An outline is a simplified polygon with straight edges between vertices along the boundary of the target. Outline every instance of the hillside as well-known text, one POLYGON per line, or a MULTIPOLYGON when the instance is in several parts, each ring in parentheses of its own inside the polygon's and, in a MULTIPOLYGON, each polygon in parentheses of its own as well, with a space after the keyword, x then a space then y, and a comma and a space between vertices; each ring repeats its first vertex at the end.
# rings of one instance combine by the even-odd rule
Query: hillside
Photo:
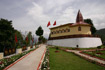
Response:
POLYGON ((105 41, 105 28, 98 30, 95 34, 95 35, 99 35, 101 37, 102 41, 105 41))

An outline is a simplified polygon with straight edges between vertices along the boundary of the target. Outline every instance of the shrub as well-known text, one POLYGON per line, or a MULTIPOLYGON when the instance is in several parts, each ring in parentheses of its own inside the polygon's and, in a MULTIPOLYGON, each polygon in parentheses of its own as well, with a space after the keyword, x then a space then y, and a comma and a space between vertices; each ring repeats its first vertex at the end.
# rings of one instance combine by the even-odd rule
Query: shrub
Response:
POLYGON ((21 46, 18 46, 17 49, 22 48, 21 46))
POLYGON ((60 49, 58 48, 60 47, 56 46, 56 50, 60 49))
POLYGON ((98 49, 101 49, 101 46, 97 46, 98 49))

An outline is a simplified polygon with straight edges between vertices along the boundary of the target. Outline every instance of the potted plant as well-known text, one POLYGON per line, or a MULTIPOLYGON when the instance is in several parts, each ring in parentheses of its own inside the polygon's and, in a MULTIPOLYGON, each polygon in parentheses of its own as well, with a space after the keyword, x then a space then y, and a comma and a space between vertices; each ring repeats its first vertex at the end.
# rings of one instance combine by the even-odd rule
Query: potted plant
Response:
POLYGON ((16 53, 16 54, 21 53, 22 53, 22 50, 21 46, 17 46, 16 53))

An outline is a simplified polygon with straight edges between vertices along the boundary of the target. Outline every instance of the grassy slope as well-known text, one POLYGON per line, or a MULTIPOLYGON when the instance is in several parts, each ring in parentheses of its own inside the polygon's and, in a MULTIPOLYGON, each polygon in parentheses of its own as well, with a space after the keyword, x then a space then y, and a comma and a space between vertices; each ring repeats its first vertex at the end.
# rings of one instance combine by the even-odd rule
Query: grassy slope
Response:
POLYGON ((105 68, 99 66, 95 64, 93 64, 79 57, 74 55, 74 54, 62 51, 61 51, 57 53, 53 52, 56 50, 54 48, 50 48, 50 70, 105 70, 105 68))

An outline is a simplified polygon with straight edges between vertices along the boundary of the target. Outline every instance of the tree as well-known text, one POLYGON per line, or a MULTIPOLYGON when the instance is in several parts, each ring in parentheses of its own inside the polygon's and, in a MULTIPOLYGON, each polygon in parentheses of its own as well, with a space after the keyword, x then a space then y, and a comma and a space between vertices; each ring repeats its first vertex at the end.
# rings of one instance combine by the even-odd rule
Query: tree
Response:
POLYGON ((40 37, 38 39, 40 44, 41 43, 42 43, 43 36, 43 32, 44 32, 41 26, 40 25, 36 31, 36 35, 40 37))
POLYGON ((97 31, 94 25, 92 20, 90 19, 84 19, 84 23, 85 22, 91 25, 91 33, 93 34, 97 31))
POLYGON ((0 19, 0 52, 4 52, 2 51, 6 48, 14 47, 15 44, 14 39, 15 35, 15 31, 13 27, 12 26, 12 21, 9 21, 5 19, 0 19))
POLYGON ((22 32, 20 32, 17 30, 15 30, 15 33, 17 37, 18 43, 17 44, 18 46, 22 46, 23 41, 23 37, 21 33, 22 32))
POLYGON ((38 38, 39 42, 40 43, 46 43, 47 39, 42 36, 41 36, 38 38))
POLYGON ((41 26, 36 30, 36 35, 38 36, 42 36, 44 31, 43 30, 41 26))
POLYGON ((30 43, 32 39, 32 33, 30 31, 27 35, 28 40, 27 45, 27 46, 31 44, 30 43))

